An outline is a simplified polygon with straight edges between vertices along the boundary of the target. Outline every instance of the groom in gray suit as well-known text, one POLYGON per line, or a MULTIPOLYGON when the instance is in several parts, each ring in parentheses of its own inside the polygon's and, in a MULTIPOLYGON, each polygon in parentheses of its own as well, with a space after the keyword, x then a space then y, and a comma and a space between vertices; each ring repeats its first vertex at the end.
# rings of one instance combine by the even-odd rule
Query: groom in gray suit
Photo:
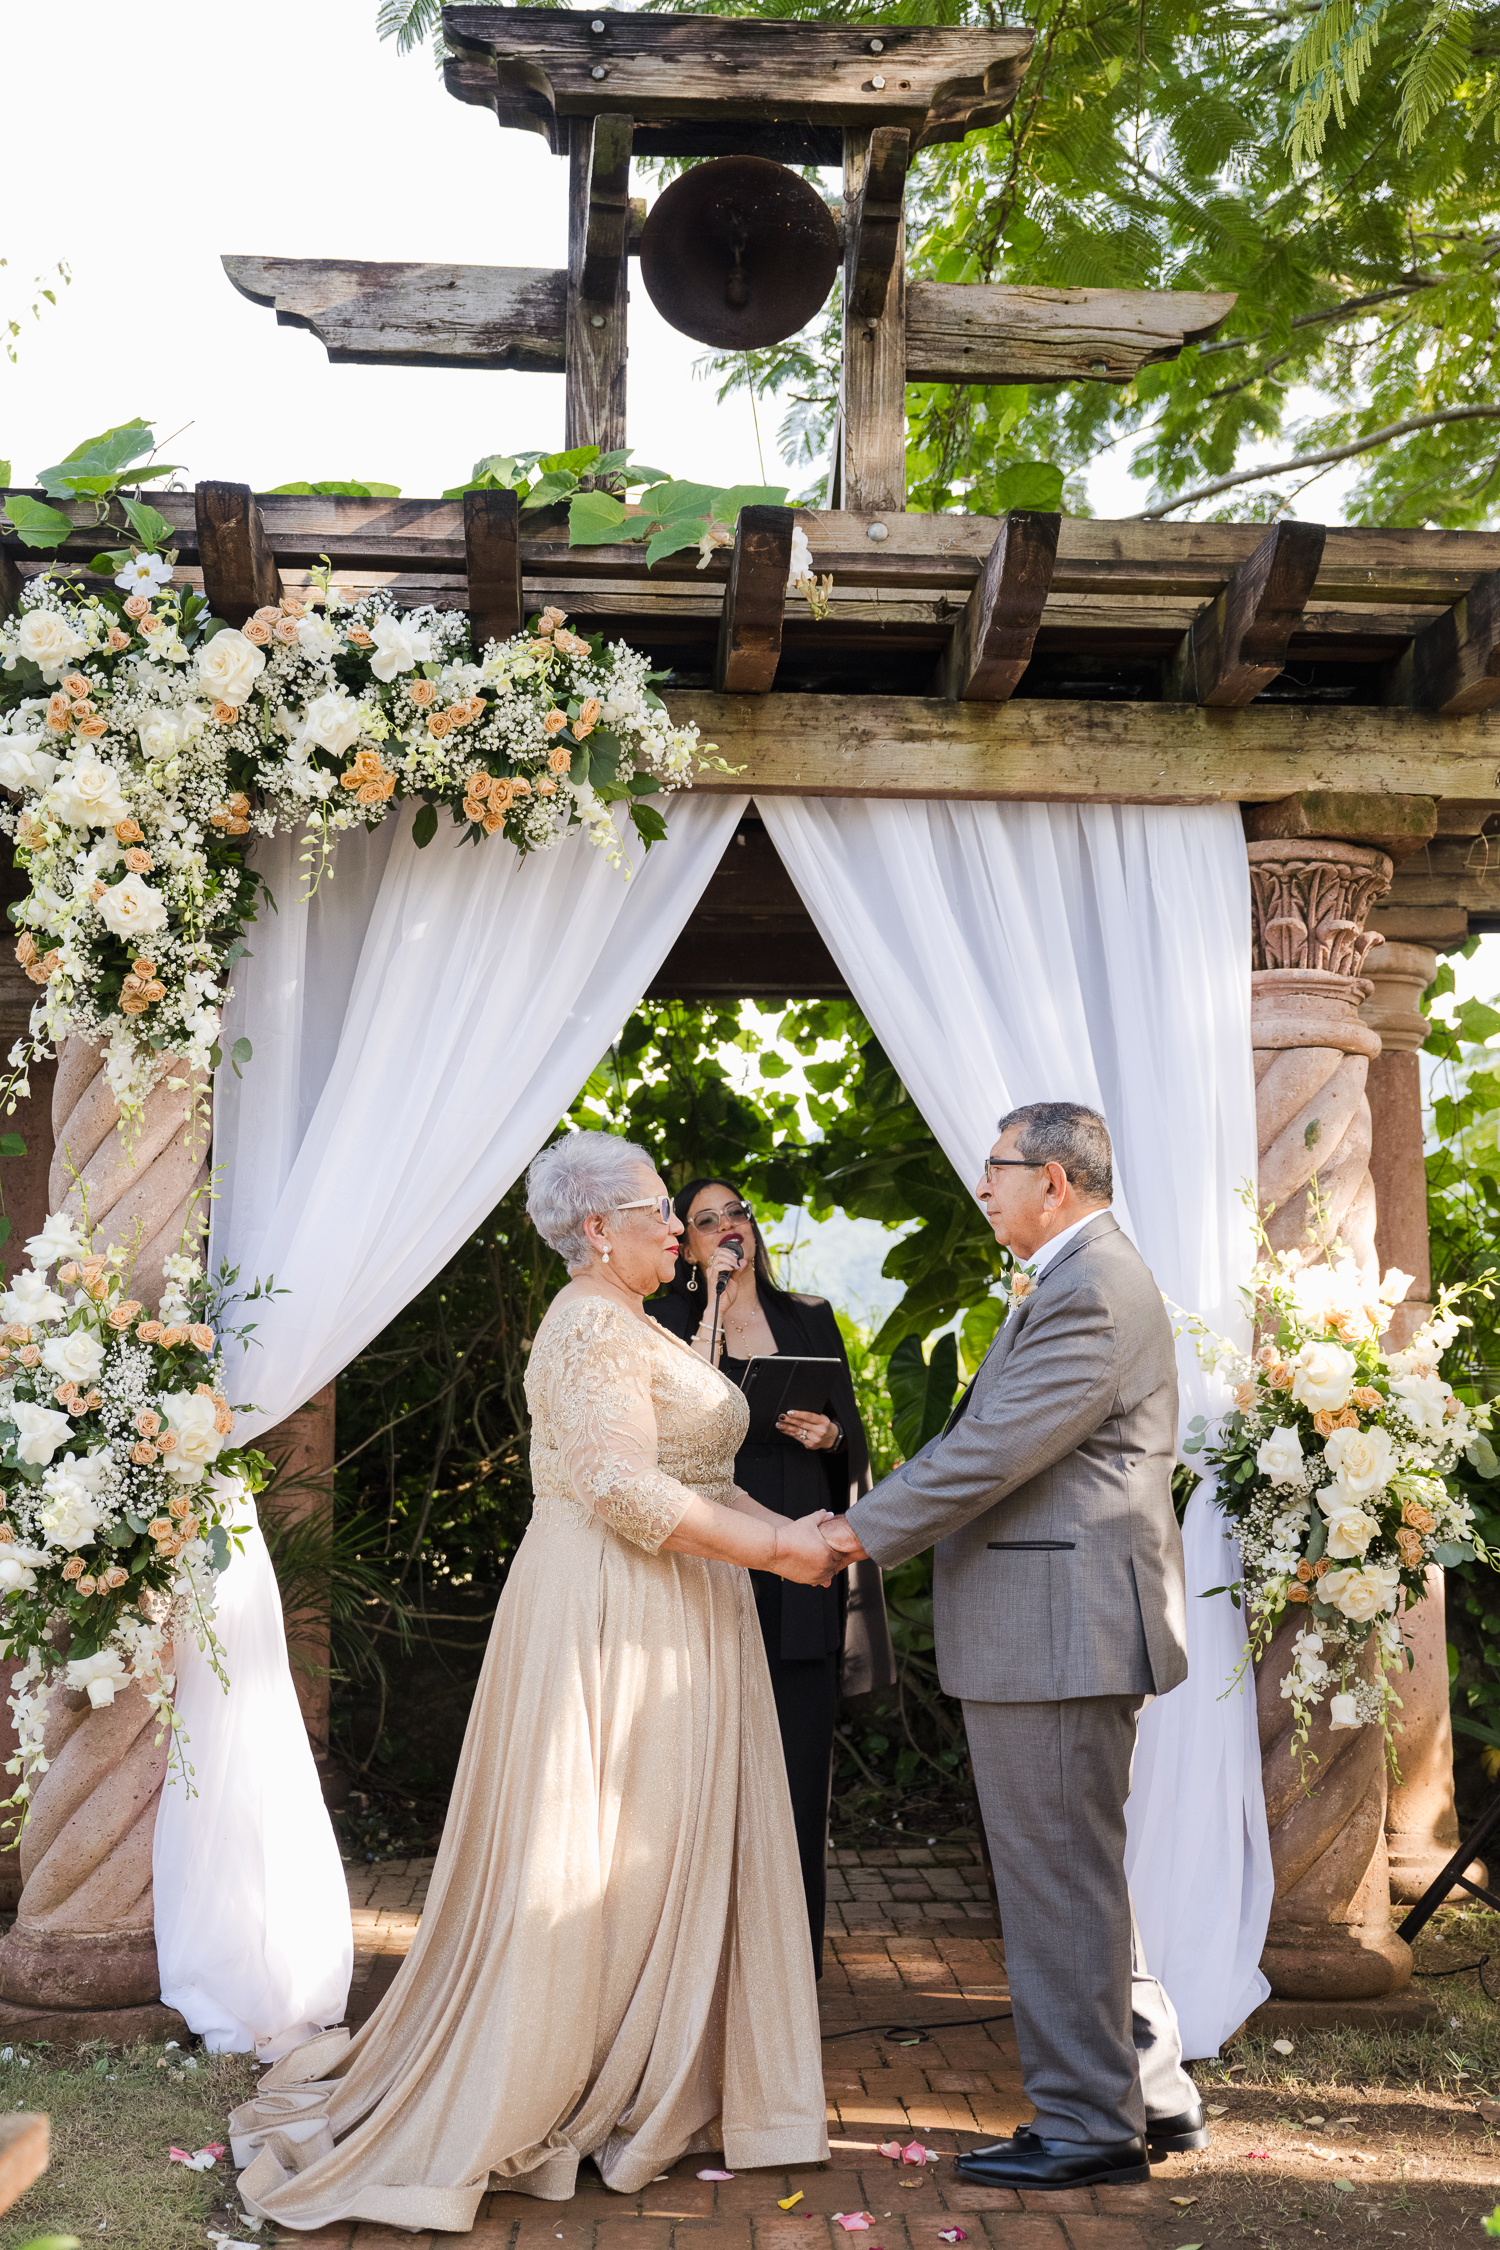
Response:
POLYGON ((823 1531, 837 1555, 895 1565, 935 1543, 935 1630, 942 1687, 960 1699, 999 1893, 1013 2016, 1034 2126, 958 2158, 961 2173, 989 2184, 1040 2189, 1147 2180, 1150 2155, 1208 2145, 1199 2093, 1184 2071, 1174 2009, 1142 1958, 1124 1871, 1125 1811, 1139 1710, 1185 1678, 1183 1553, 1170 1490, 1177 1435, 1177 1383, 1171 1326, 1149 1270, 1111 1214, 1112 1152, 1103 1118, 1079 1104, 1031 1103, 1006 1115, 977 1191, 997 1238, 1021 1266, 998 1338, 941 1434, 823 1531))

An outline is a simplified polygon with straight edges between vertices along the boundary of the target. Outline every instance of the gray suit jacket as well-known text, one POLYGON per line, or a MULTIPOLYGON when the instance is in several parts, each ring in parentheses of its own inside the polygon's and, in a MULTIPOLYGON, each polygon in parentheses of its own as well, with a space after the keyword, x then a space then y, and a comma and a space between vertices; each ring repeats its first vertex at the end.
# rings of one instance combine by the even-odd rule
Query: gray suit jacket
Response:
POLYGON ((936 1543, 935 1622, 941 1685, 959 1698, 1017 1703, 1166 1692, 1186 1677, 1184 1558, 1170 1490, 1177 1438, 1177 1378, 1170 1322, 1150 1271, 1111 1214, 1102 1211, 1042 1270, 1034 1294, 1014 1307, 948 1428, 855 1505, 849 1519, 870 1556, 889 1566, 936 1543))

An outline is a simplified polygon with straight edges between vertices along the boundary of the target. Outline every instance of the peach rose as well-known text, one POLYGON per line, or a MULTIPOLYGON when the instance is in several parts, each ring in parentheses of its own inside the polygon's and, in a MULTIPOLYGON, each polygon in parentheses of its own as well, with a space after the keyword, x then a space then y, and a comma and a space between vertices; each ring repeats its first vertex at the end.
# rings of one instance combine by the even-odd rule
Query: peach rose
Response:
POLYGON ((573 725, 573 732, 576 738, 581 739, 597 725, 601 714, 601 704, 597 698, 590 696, 582 704, 578 718, 573 725))
POLYGON ((97 1590, 97 1582, 91 1574, 84 1574, 77 1580, 77 1590, 82 1597, 91 1598, 97 1590))
POLYGON ((54 1399, 59 1405, 67 1407, 79 1396, 76 1384, 70 1380, 62 1380, 54 1389, 54 1399))
POLYGON ((1312 1565, 1304 1558, 1297 1564, 1296 1575, 1299 1581, 1306 1583, 1310 1581, 1314 1574, 1312 1565))
POLYGON ((55 693, 49 700, 45 724, 54 731, 66 733, 71 722, 71 714, 67 699, 59 693, 55 693))
POLYGON ((529 796, 532 792, 532 784, 525 776, 515 776, 510 784, 516 797, 529 796))
POLYGON ((114 824, 113 833, 117 841, 125 845, 141 844, 144 840, 143 830, 132 816, 114 824))
POLYGON ((1420 1533, 1430 1533, 1435 1527, 1436 1519, 1432 1511, 1415 1499, 1408 1498, 1402 1503, 1401 1518, 1403 1524, 1420 1533))
POLYGON ((179 1442, 178 1433, 171 1429, 166 1429, 161 1432, 157 1442, 159 1452, 164 1456, 173 1453, 178 1449, 179 1442))
POLYGON ((175 1526, 169 1518, 156 1518, 149 1522, 147 1527, 149 1535, 159 1541, 174 1536, 175 1526))
POLYGON ((542 613, 537 625, 537 631, 540 636, 549 636, 566 621, 567 613, 550 605, 542 613))
POLYGON ((549 798, 557 794, 557 784, 555 780, 548 778, 539 781, 536 786, 536 792, 539 797, 549 798))
POLYGON ((125 864, 129 872, 143 874, 149 872, 154 864, 150 853, 141 847, 130 847, 125 854, 125 864))
POLYGON ((463 801, 463 810, 465 818, 473 824, 483 824, 487 808, 485 802, 466 795, 463 801))
POLYGON ((7 1524, 0 1524, 0 1544, 9 1544, 13 1542, 15 1535, 13 1529, 7 1524))
POLYGON ((214 1424, 215 1432, 222 1437, 230 1435, 233 1429, 234 1421, 233 1412, 225 1402, 221 1402, 216 1405, 214 1424))
POLYGON ((549 735, 556 734, 567 726, 567 716, 565 712, 554 707, 545 716, 542 723, 544 731, 549 735))
POLYGON ((281 612, 279 604, 262 605, 253 614, 253 620, 268 627, 274 626, 281 616, 281 612))
POLYGON ((434 740, 444 739, 452 730, 453 722, 447 710, 429 712, 426 723, 429 734, 434 740))
POLYGON ((1384 1406, 1385 1401, 1379 1390, 1369 1385, 1358 1387, 1352 1394, 1351 1405, 1367 1413, 1377 1411, 1384 1406))
POLYGON ((102 1393, 96 1390, 91 1390, 86 1396, 84 1402, 85 1408, 90 1412, 97 1412, 101 1410, 104 1402, 102 1393))
POLYGON ((1424 1552, 1421 1537, 1416 1531, 1403 1525, 1395 1532, 1395 1542, 1403 1565, 1410 1570, 1422 1566, 1424 1552))
POLYGON ((296 644, 299 636, 299 627, 296 619, 289 617, 281 617, 273 629, 274 638, 285 644, 296 644))
POLYGON ((216 724, 226 726, 235 723, 241 715, 235 705, 217 699, 212 706, 212 716, 216 724))
POLYGON ((481 801, 488 796, 494 783, 494 778, 485 769, 477 769, 468 776, 465 783, 465 791, 466 797, 481 801))
POLYGON ((128 1583, 130 1573, 118 1564, 113 1566, 102 1576, 100 1583, 113 1591, 128 1583))
POLYGON ((118 627, 114 626, 109 629, 107 644, 110 653, 118 653, 129 646, 129 636, 118 627))
POLYGON ((84 740, 95 740, 108 732, 108 722, 101 717, 91 716, 82 720, 75 731, 84 740))
POLYGON ((197 1349, 207 1353, 213 1349, 215 1341, 215 1333, 212 1327, 203 1323, 194 1323, 189 1330, 189 1339, 197 1349))
POLYGON ((549 769, 554 774, 562 774, 569 770, 571 763, 571 753, 567 746, 559 744, 554 746, 549 755, 549 769))
POLYGON ((165 1349, 175 1349, 187 1341, 189 1332, 187 1325, 173 1323, 163 1329, 160 1341, 165 1349))
POLYGON ((15 957, 23 967, 28 966, 37 959, 37 947, 34 939, 30 932, 23 932, 15 947, 15 957))
POLYGON ((188 1514, 191 1507, 191 1503, 185 1494, 179 1493, 173 1497, 169 1504, 169 1512, 172 1517, 179 1520, 188 1514))
POLYGON ((75 1580, 83 1574, 85 1567, 82 1555, 74 1554, 63 1567, 62 1574, 65 1581, 75 1580))
POLYGON ((243 638, 253 646, 260 647, 268 643, 271 637, 270 628, 257 617, 251 617, 242 629, 243 638))
POLYGON ((1248 1381, 1235 1386, 1232 1394, 1235 1405, 1243 1411, 1248 1409, 1254 1404, 1257 1394, 1257 1385, 1252 1381, 1248 1381))
POLYGON ((155 615, 149 614, 141 619, 137 630, 143 635, 155 634, 161 630, 162 620, 155 615))
POLYGON ((349 629, 347 637, 350 642, 357 647, 364 648, 373 645, 369 632, 363 626, 356 626, 349 629))
POLYGON ((145 1407, 137 1412, 135 1419, 135 1427, 146 1438, 153 1438, 161 1428, 161 1419, 153 1410, 145 1407))
POLYGON ((123 605, 124 614, 135 622, 148 614, 150 606, 149 600, 145 595, 137 593, 128 597, 123 605))
POLYGON ((1331 1567, 1330 1560, 1325 1554, 1313 1567, 1314 1578, 1320 1578, 1328 1572, 1331 1567))
POLYGON ((136 1333, 138 1341, 150 1344, 158 1343, 165 1333, 163 1324, 154 1319, 141 1323, 136 1333))
POLYGON ((1009 1286, 1009 1295, 1012 1302, 1017 1303, 1023 1301, 1033 1293, 1036 1287, 1035 1279, 1024 1271, 1013 1270, 1009 1286))
POLYGON ((1294 1582, 1287 1587, 1286 1598, 1291 1603, 1308 1603, 1312 1598, 1306 1586, 1294 1582))
POLYGON ((123 981, 119 1001, 119 1010, 130 1018, 143 1014, 150 1004, 141 989, 141 980, 128 975, 123 981))
POLYGON ((355 802, 360 805, 370 805, 386 801, 393 795, 395 784, 395 775, 387 773, 379 780, 369 780, 358 786, 355 802))
POLYGON ((580 636, 568 631, 557 629, 553 637, 554 646, 567 655, 576 659, 585 657, 590 654, 588 642, 580 636))
POLYGON ((21 1350, 18 1356, 21 1364, 28 1368, 33 1368, 40 1363, 41 1355, 40 1351, 35 1345, 28 1345, 21 1350))
POLYGON ((486 835, 492 835, 503 829, 505 821, 505 809, 496 805, 493 799, 483 813, 481 824, 486 835))
POLYGON ((437 693, 436 684, 427 678, 417 678, 408 683, 407 692, 410 698, 419 708, 426 709, 434 703, 437 693))
POLYGON ((306 614, 307 603, 296 595, 284 594, 281 598, 279 606, 283 615, 294 620, 302 619, 306 614))
POLYGON ((88 698, 92 693, 92 683, 82 673, 74 672, 63 677, 62 686, 68 695, 76 699, 88 698))
POLYGON ((124 1300, 111 1309, 107 1317, 109 1326, 117 1330, 127 1329, 142 1309, 141 1302, 132 1300, 124 1300))

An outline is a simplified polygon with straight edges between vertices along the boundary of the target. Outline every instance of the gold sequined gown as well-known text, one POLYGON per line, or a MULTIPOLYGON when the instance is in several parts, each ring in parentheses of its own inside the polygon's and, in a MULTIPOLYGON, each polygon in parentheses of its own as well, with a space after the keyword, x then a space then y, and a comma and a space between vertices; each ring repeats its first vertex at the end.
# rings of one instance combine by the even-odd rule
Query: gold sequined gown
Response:
POLYGON ((633 2194, 687 2151, 723 2149, 730 2170, 811 2162, 828 2155, 813 1966, 775 1710, 748 1575, 732 1564, 658 1552, 693 1493, 725 1503, 748 1416, 741 1394, 667 1332, 601 1297, 580 1293, 556 1302, 541 1323, 527 1368, 535 1507, 499 1603, 419 1935, 389 1993, 357 2036, 327 2032, 278 2063, 231 2121, 245 2207, 296 2230, 357 2218, 411 2229, 467 2230, 492 2186, 559 2201, 572 2195, 579 2159, 592 2155, 609 2186, 633 2194))

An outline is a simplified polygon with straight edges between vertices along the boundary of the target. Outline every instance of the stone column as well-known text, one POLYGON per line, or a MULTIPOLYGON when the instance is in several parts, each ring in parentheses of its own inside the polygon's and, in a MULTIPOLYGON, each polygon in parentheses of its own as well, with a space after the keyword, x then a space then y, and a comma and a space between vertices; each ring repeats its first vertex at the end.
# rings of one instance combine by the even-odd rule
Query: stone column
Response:
MULTIPOLYGON (((85 1695, 57 1688, 51 1696, 46 1738, 49 1767, 36 1783, 20 1853, 22 1883, 16 1923, 0 1942, 0 2034, 51 2039, 165 2037, 182 2028, 182 2018, 161 2004, 153 1922, 152 1843, 168 1755, 149 1705, 137 1688, 97 1711, 85 1695)), ((98 1050, 70 1037, 58 1058, 52 1108, 56 1147, 51 1169, 49 1208, 81 1210, 76 1172, 86 1189, 97 1242, 121 1241, 136 1254, 131 1292, 149 1305, 160 1299, 163 1259, 179 1248, 193 1191, 207 1178, 207 1125, 193 1117, 194 1088, 159 1086, 149 1098, 137 1132, 123 1135, 98 1050)))
MULTIPOLYGON (((1364 927, 1371 905, 1390 887, 1392 861, 1381 851, 1332 840, 1283 837, 1249 844, 1253 918, 1252 990, 1261 1202, 1276 1247, 1304 1246, 1312 1177, 1329 1206, 1327 1241, 1336 1235, 1367 1274, 1375 1274, 1376 1198, 1370 1174, 1371 1114, 1365 1086, 1380 1037, 1357 1013, 1374 988, 1360 972, 1378 938, 1364 927)), ((1304 1790, 1291 1742, 1290 1706, 1279 1693, 1298 1619, 1286 1618, 1258 1671, 1257 1694, 1267 1808, 1276 1890, 1262 1965, 1277 2000, 1347 2003, 1382 1999, 1410 1984, 1411 1956, 1391 1922, 1385 1833, 1386 1771, 1382 1734, 1376 1728, 1331 1731, 1325 1703, 1312 1722, 1308 1789, 1304 1790)))
MULTIPOLYGON (((1422 1096, 1418 1055, 1429 1030, 1419 999, 1436 974, 1437 954, 1424 945, 1388 940, 1372 952, 1366 967, 1373 990, 1360 1015, 1381 1037, 1382 1052, 1371 1064, 1368 1089, 1374 1131, 1370 1164, 1377 1195, 1377 1248, 1382 1271, 1392 1265, 1415 1276, 1407 1301, 1397 1308, 1386 1342, 1396 1349, 1416 1331, 1430 1311, 1431 1288, 1422 1096)), ((1399 1687, 1403 1705, 1397 1751, 1401 1777, 1389 1787, 1386 1827, 1392 1897, 1407 1904, 1420 1898, 1456 1849, 1461 1838, 1455 1806, 1446 1633, 1445 1575, 1440 1565, 1428 1569, 1426 1597, 1406 1612, 1402 1631, 1415 1661, 1399 1687)))

